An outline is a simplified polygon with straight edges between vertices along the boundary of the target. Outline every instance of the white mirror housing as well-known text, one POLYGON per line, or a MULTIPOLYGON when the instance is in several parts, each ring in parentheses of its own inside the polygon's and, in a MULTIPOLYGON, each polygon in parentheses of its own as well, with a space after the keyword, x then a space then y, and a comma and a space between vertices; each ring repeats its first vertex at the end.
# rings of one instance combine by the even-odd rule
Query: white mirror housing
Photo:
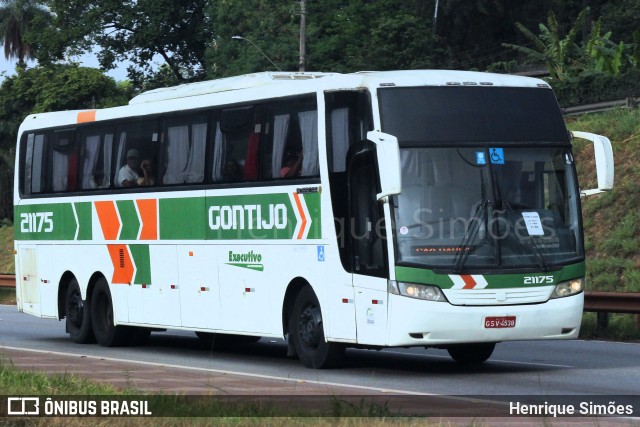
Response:
POLYGON ((378 131, 369 131, 366 138, 376 145, 376 154, 380 176, 381 192, 377 194, 377 199, 380 200, 388 196, 401 194, 401 167, 399 146, 397 138, 395 136, 378 131))
POLYGON ((571 131, 572 137, 584 139, 593 142, 594 146, 594 151, 596 163, 596 168, 598 185, 598 189, 582 190, 580 196, 587 196, 601 193, 607 191, 612 190, 614 185, 614 160, 612 146, 610 140, 606 137, 592 133, 577 131, 571 131))

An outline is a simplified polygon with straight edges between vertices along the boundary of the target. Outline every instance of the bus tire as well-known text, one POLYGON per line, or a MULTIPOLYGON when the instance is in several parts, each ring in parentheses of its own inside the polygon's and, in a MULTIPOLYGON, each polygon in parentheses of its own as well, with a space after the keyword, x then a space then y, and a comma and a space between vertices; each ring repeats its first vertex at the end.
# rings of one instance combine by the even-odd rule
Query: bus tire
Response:
POLYGON ((124 345, 128 343, 128 337, 130 330, 124 326, 116 326, 114 323, 113 304, 108 284, 105 278, 100 278, 96 283, 92 294, 91 303, 91 314, 94 334, 96 339, 100 345, 107 347, 114 347, 124 345))
POLYGON ((90 343, 95 342, 95 339, 92 327, 90 306, 87 300, 83 300, 79 285, 74 277, 70 282, 67 289, 65 297, 65 307, 66 329, 70 336, 73 342, 80 344, 90 343))
POLYGON ((299 359, 305 367, 316 369, 332 368, 338 365, 344 352, 344 346, 338 343, 326 342, 324 334, 322 316, 319 302, 314 292, 309 286, 305 286, 297 295, 289 319, 289 339, 292 340, 299 359))
POLYGON ((472 344, 464 344, 451 346, 447 348, 449 354, 456 362, 464 364, 478 364, 484 362, 490 358, 495 348, 496 343, 476 343, 472 344))

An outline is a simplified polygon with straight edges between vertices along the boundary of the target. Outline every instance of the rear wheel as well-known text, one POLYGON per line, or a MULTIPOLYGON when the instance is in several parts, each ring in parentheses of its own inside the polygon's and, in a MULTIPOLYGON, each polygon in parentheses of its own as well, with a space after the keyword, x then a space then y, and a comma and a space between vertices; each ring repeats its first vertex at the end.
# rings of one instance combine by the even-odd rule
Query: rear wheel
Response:
POLYGON ((323 328, 323 323, 320 305, 315 294, 311 288, 306 285, 297 296, 289 320, 289 339, 292 340, 298 357, 305 367, 319 369, 333 367, 340 363, 345 347, 339 344, 326 341, 323 328))
POLYGON ((95 342, 94 334, 92 329, 91 314, 90 307, 87 300, 83 300, 77 280, 73 278, 68 286, 65 298, 65 307, 66 329, 73 341, 80 344, 95 342))
POLYGON ((121 346, 128 343, 130 329, 123 326, 115 326, 112 300, 108 284, 105 278, 100 278, 96 283, 92 294, 91 303, 91 308, 93 329, 96 339, 100 345, 107 347, 121 346))
POLYGON ((495 348, 495 343, 477 343, 473 344, 464 344, 451 346, 447 348, 449 354, 456 362, 466 364, 478 364, 484 362, 490 358, 495 348))

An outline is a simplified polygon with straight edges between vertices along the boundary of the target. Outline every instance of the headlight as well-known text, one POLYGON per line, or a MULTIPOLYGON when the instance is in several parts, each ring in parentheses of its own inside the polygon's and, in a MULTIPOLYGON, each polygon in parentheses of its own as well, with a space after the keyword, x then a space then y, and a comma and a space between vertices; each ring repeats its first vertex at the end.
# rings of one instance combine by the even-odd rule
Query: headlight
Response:
POLYGON ((574 295, 579 293, 584 290, 585 280, 584 278, 579 278, 559 283, 556 287, 550 298, 559 298, 574 295))
POLYGON ((389 280, 388 283, 388 292, 398 295, 401 295, 413 298, 434 301, 446 302, 446 299, 439 287, 431 285, 427 285, 393 281, 389 280))

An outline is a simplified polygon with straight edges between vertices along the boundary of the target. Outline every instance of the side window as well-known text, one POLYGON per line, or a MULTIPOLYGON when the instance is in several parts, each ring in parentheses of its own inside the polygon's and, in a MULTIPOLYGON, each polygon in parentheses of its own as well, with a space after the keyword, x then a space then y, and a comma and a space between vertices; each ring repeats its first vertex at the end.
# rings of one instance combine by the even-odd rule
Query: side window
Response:
POLYGON ((78 170, 78 158, 75 141, 75 132, 71 131, 57 131, 53 133, 53 141, 51 155, 51 162, 50 191, 57 192, 75 191, 76 189, 78 170))
POLYGON ((117 134, 116 168, 114 174, 114 186, 127 188, 134 187, 155 185, 156 174, 160 141, 160 135, 158 131, 158 124, 156 120, 147 120, 125 124, 117 134))
POLYGON ((350 145, 366 139, 367 132, 373 129, 373 124, 369 94, 365 91, 346 91, 342 92, 331 92, 326 94, 327 148, 329 168, 329 172, 346 172, 346 157, 350 145))
POLYGON ((173 119, 167 122, 164 132, 163 150, 164 162, 162 173, 162 183, 166 185, 189 183, 202 183, 204 179, 205 155, 207 140, 207 121, 205 116, 195 117, 196 118, 173 119))
POLYGON ((75 140, 75 131, 66 130, 44 133, 27 133, 23 155, 24 161, 23 192, 27 194, 42 194, 52 192, 68 192, 77 190, 78 174, 78 155, 75 140))
POLYGON ((219 121, 216 125, 212 174, 212 181, 222 183, 249 181, 256 181, 259 177, 259 156, 262 125, 255 119, 253 106, 223 110, 219 121))
POLYGON ((24 194, 38 194, 43 192, 45 188, 47 165, 45 162, 46 157, 45 155, 47 139, 46 134, 42 133, 29 133, 26 137, 24 152, 24 165, 23 188, 24 194))
POLYGON ((318 140, 318 119, 314 96, 278 102, 272 107, 273 113, 271 121, 273 131, 272 133, 270 150, 265 153, 263 161, 264 178, 278 179, 315 176, 319 175, 318 140))
POLYGON ((80 145, 80 165, 81 169, 80 182, 80 190, 86 190, 103 189, 110 187, 111 175, 112 151, 113 147, 114 135, 113 131, 109 129, 92 129, 82 133, 80 145))
POLYGON ((317 110, 311 110, 289 114, 275 115, 274 121, 273 148, 272 152, 270 177, 275 178, 291 178, 313 176, 319 175, 318 154, 317 110))

